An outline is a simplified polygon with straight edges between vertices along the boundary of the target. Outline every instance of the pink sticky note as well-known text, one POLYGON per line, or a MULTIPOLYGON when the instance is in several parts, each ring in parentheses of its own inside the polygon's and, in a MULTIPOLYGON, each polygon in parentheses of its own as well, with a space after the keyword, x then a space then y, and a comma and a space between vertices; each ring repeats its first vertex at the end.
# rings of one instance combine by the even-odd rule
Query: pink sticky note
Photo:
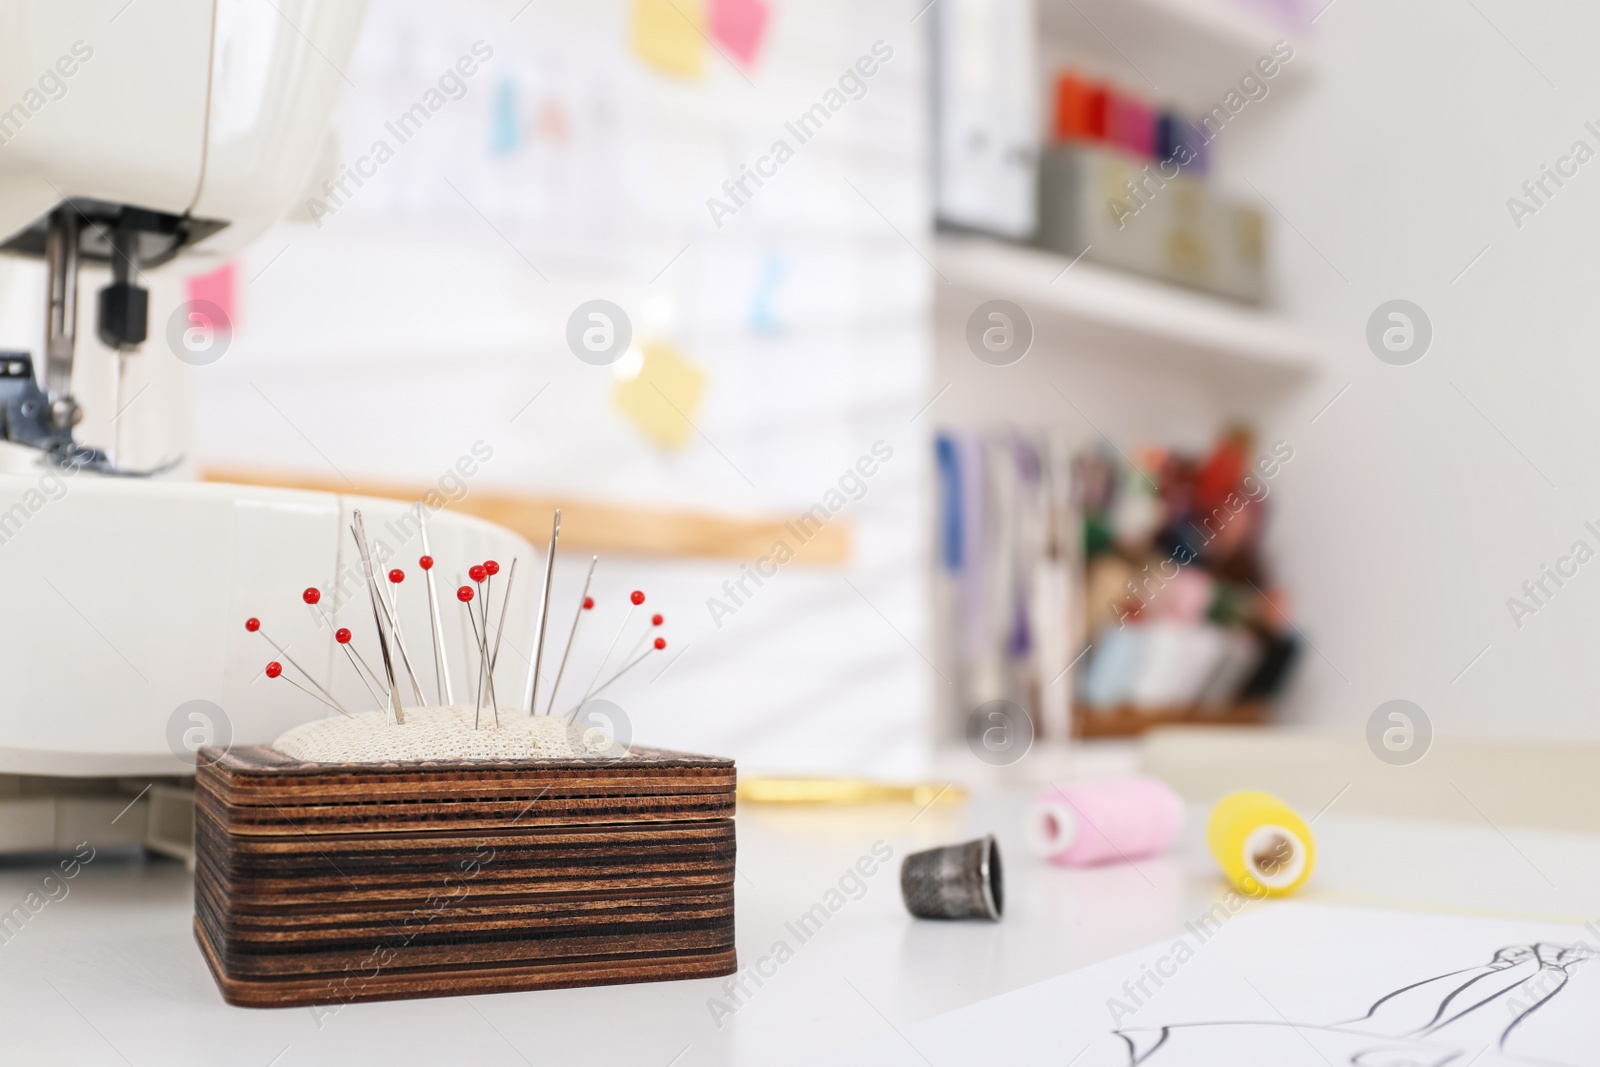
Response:
MULTIPOLYGON (((219 309, 222 321, 209 323, 214 330, 231 332, 236 319, 235 292, 236 266, 230 262, 206 274, 191 276, 186 279, 186 299, 190 302, 205 302, 219 309)), ((194 309, 194 313, 209 319, 208 309, 202 306, 194 309)))
POLYGON ((763 40, 769 16, 768 4, 763 0, 710 0, 710 25, 712 37, 731 52, 744 65, 751 66, 763 40))

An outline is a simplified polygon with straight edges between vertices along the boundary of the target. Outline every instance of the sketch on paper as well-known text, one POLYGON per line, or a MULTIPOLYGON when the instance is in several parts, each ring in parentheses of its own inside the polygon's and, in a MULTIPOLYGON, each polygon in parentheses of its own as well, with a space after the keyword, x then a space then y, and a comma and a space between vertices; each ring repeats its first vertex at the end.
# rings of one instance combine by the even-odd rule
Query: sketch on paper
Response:
POLYGON ((1488 962, 1413 982, 1380 996, 1362 1017, 1330 1024, 1292 1021, 1282 1015, 1250 1021, 1195 1021, 1150 1028, 1125 1027, 1114 1032, 1126 1045, 1128 1067, 1166 1067, 1178 1064, 1225 1063, 1239 1067, 1285 1063, 1283 1056, 1304 1056, 1308 1045, 1336 1067, 1488 1067, 1492 1064, 1536 1064, 1542 1067, 1583 1067, 1573 1061, 1548 1059, 1528 1048, 1538 1034, 1541 1014, 1565 990, 1577 967, 1594 960, 1600 953, 1586 945, 1539 942, 1500 948, 1488 962))

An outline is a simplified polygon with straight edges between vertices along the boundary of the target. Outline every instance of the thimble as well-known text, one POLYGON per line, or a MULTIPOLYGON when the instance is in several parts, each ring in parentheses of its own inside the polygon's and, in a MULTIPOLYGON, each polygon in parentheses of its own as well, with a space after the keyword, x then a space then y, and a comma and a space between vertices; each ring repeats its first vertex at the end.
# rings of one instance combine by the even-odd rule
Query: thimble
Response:
POLYGON ((1001 867, 996 839, 991 835, 972 841, 913 853, 904 859, 901 871, 901 888, 905 905, 913 915, 926 918, 984 918, 995 920, 1001 919, 1003 904, 1001 867))

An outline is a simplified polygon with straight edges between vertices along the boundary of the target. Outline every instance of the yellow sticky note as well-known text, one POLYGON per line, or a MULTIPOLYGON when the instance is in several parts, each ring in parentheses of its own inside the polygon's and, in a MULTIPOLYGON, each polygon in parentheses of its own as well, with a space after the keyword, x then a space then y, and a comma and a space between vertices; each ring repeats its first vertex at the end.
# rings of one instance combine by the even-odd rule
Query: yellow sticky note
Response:
POLYGON ((632 24, 632 50, 643 63, 665 73, 688 78, 699 78, 702 74, 705 20, 704 0, 634 0, 632 24))
POLYGON ((639 346, 643 357, 639 372, 632 378, 618 383, 614 397, 617 406, 625 416, 659 444, 667 448, 680 448, 695 435, 694 424, 707 382, 707 373, 671 344, 647 341, 639 346))

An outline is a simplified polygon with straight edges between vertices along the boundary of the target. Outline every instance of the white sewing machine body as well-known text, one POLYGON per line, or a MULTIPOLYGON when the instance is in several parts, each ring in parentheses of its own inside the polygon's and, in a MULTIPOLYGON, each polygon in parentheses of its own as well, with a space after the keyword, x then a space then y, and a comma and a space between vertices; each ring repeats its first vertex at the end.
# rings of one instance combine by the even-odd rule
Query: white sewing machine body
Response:
MULTIPOLYGON (((0 853, 69 847, 86 838, 102 843, 144 844, 187 855, 190 753, 197 741, 232 745, 269 743, 290 726, 336 713, 283 680, 264 677, 266 663, 284 658, 244 621, 258 617, 265 632, 352 712, 379 707, 333 639, 336 627, 348 627, 361 654, 381 672, 372 607, 350 528, 353 509, 361 509, 377 565, 405 570, 398 597, 402 632, 428 702, 438 696, 417 510, 401 502, 306 491, 120 478, 42 468, 0 475, 0 656, 0 853), (300 597, 309 586, 320 588, 331 623, 300 597), (169 780, 120 818, 153 777, 169 780)), ((505 617, 504 644, 496 675, 502 705, 520 698, 527 673, 539 558, 527 542, 499 526, 445 510, 427 518, 445 639, 444 650, 457 701, 471 705, 479 663, 464 610, 453 594, 469 566, 487 559, 522 561, 505 617)))
MULTIPOLYGON (((400 502, 304 491, 198 483, 129 480, 45 470, 35 474, 0 474, 0 601, 10 606, 0 621, 0 774, 83 776, 179 775, 193 768, 168 731, 177 722, 179 735, 196 724, 176 714, 190 700, 210 701, 224 714, 213 739, 219 743, 267 744, 290 726, 336 713, 281 680, 262 675, 268 661, 283 659, 261 634, 245 630, 246 618, 259 617, 264 632, 352 712, 378 706, 334 641, 335 627, 348 627, 367 662, 381 670, 372 606, 349 527, 352 509, 361 509, 377 565, 406 572, 398 591, 402 632, 426 698, 436 701, 433 648, 416 510, 400 502), (324 596, 317 608, 302 602, 301 591, 315 585, 324 596)), ((538 558, 525 540, 493 524, 443 510, 428 519, 450 670, 458 700, 471 703, 477 652, 461 639, 469 627, 454 593, 467 567, 487 559, 522 562, 507 614, 504 655, 497 673, 502 704, 523 691, 538 558)))
POLYGON ((90 200, 172 215, 205 229, 184 251, 225 260, 279 220, 305 188, 328 142, 329 120, 364 13, 364 0, 163 0, 161 4, 61 3, 57 0, 11 0, 0 7, 0 209, 0 240, 36 223, 63 200, 90 200))
MULTIPOLYGON (((12 0, 0 6, 0 253, 45 261, 46 306, 19 316, 11 337, 39 337, 44 345, 0 354, 0 689, 0 853, 73 847, 78 842, 142 844, 192 858, 192 752, 197 742, 265 743, 292 725, 335 712, 286 682, 307 680, 287 661, 282 679, 264 677, 267 662, 292 659, 352 711, 373 709, 375 700, 334 640, 334 627, 348 627, 368 662, 382 670, 371 603, 349 526, 358 507, 380 567, 402 567, 399 620, 425 700, 438 699, 417 513, 404 502, 138 477, 118 468, 116 441, 78 440, 74 432, 85 412, 74 394, 74 362, 121 360, 145 346, 143 359, 168 358, 165 323, 150 316, 140 274, 192 256, 198 273, 227 260, 321 186, 337 162, 329 122, 364 12, 363 0, 164 0, 160 3, 12 0), (107 263, 111 283, 78 299, 79 264, 107 263), (332 623, 300 599, 310 585, 321 588, 332 623), (287 657, 244 624, 254 616, 287 657)), ((538 566, 528 543, 499 527, 440 510, 427 527, 458 703, 472 704, 479 662, 455 588, 473 563, 521 558, 524 576, 508 606, 498 687, 502 706, 523 692, 538 566)), ((171 417, 147 402, 130 420, 171 417)), ((407 705, 416 694, 397 661, 407 705)))

